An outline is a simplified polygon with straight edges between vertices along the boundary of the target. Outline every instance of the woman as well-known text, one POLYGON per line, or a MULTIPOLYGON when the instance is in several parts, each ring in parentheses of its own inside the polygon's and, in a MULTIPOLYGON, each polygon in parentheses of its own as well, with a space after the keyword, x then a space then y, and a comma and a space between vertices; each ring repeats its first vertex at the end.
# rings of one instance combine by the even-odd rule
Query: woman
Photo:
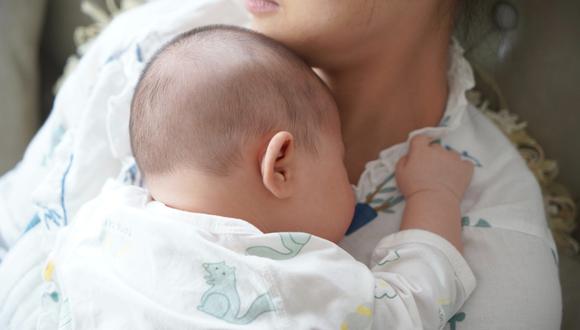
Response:
MULTIPOLYGON (((309 61, 332 90, 340 108, 348 171, 359 201, 349 234, 341 245, 360 261, 372 266, 371 251, 380 239, 399 230, 404 201, 398 193, 393 173, 396 162, 406 151, 408 138, 418 133, 429 135, 474 162, 477 167, 472 184, 462 204, 464 255, 477 279, 477 288, 462 310, 450 319, 450 329, 559 329, 561 303, 554 245, 544 217, 541 195, 537 183, 515 150, 496 128, 467 103, 464 92, 473 87, 473 74, 458 45, 450 38, 462 0, 285 0, 267 1, 251 0, 245 3, 252 14, 254 28, 286 44, 309 61)), ((121 29, 126 40, 132 32, 128 17, 119 18, 100 38, 65 84, 55 103, 55 111, 29 149, 20 167, 0 181, 0 216, 18 222, 0 221, 0 247, 13 247, 0 264, 0 283, 14 282, 18 284, 0 286, 0 323, 25 324, 36 309, 22 303, 18 313, 6 302, 22 293, 12 287, 35 287, 29 281, 35 275, 23 276, 15 268, 38 270, 41 259, 21 261, 19 256, 31 250, 50 250, 49 239, 39 233, 43 223, 46 228, 66 225, 79 206, 97 193, 106 178, 122 174, 128 182, 139 183, 138 171, 130 162, 124 167, 120 160, 130 153, 125 123, 127 118, 126 108, 137 76, 146 61, 162 42, 192 25, 175 26, 177 10, 163 20, 164 1, 157 1, 131 15, 144 18, 147 10, 158 15, 160 22, 142 19, 131 20, 134 27, 155 24, 162 27, 157 32, 128 44, 110 42, 121 29), (78 72, 90 73, 94 79, 88 79, 78 72), (26 223, 28 233, 19 240, 26 223), (21 315, 21 321, 17 322, 14 315, 21 315), (35 164, 45 164, 40 171, 35 164)), ((205 17, 220 15, 226 23, 245 23, 239 11, 226 1, 218 8, 211 7, 196 17, 195 24, 217 23, 215 19, 204 21, 205 17)), ((181 15, 187 15, 204 0, 195 4, 180 2, 181 15)), ((441 306, 451 297, 441 297, 441 306)), ((471 0, 464 5, 472 5, 478 1, 471 0)))
POLYGON ((372 260, 371 251, 381 238, 397 230, 400 221, 402 204, 397 194, 388 190, 396 162, 404 152, 409 136, 421 132, 441 140, 444 145, 456 150, 476 164, 476 174, 463 205, 463 236, 465 247, 464 255, 475 274, 479 285, 462 310, 450 321, 452 329, 559 329, 561 306, 557 268, 552 257, 554 245, 544 217, 541 195, 532 175, 499 131, 465 101, 464 92, 474 86, 472 72, 451 37, 457 10, 462 6, 474 6, 463 11, 476 10, 477 1, 433 0, 408 1, 394 0, 376 0, 352 1, 320 0, 304 1, 294 0, 266 1, 248 0, 247 5, 253 15, 253 28, 286 44, 307 59, 333 91, 341 113, 343 135, 346 148, 346 163, 351 183, 356 184, 359 203, 351 233, 341 245, 358 259, 367 263, 372 260))

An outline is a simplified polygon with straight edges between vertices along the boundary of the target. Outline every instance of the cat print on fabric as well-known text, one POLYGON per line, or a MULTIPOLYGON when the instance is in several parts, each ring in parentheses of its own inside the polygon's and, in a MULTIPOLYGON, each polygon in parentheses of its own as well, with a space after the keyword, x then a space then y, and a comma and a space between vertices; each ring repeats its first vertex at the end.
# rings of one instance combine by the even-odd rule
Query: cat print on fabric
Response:
POLYGON ((241 298, 237 290, 236 281, 235 268, 227 265, 223 262, 217 263, 204 263, 203 267, 208 274, 204 277, 206 281, 211 287, 202 295, 200 304, 197 308, 198 310, 229 323, 236 324, 249 324, 261 315, 275 310, 274 305, 268 292, 256 297, 246 312, 240 316, 241 298))
POLYGON ((257 246, 249 247, 246 251, 247 255, 257 256, 277 260, 286 260, 297 256, 302 249, 311 239, 311 235, 304 233, 281 233, 280 235, 281 243, 286 250, 282 251, 266 246, 257 246))

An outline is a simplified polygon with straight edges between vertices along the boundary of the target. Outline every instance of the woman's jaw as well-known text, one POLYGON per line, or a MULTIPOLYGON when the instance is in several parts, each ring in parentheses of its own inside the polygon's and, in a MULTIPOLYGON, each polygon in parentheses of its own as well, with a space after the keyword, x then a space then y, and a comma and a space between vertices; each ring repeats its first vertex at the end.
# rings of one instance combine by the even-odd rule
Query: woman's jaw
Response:
POLYGON ((430 38, 445 17, 440 14, 438 8, 443 0, 407 1, 383 0, 251 0, 244 0, 253 18, 251 27, 291 48, 312 66, 326 70, 335 70, 364 64, 376 56, 384 56, 385 52, 399 51, 400 47, 407 47, 406 42, 419 43, 430 38))

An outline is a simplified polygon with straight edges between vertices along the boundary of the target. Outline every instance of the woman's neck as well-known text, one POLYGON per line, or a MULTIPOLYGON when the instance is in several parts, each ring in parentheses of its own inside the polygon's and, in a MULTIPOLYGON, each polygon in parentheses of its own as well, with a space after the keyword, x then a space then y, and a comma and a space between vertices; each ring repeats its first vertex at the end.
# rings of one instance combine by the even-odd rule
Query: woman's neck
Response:
POLYGON ((445 29, 435 29, 432 33, 421 38, 414 36, 392 38, 393 42, 386 43, 372 55, 342 70, 322 69, 318 72, 332 90, 340 111, 343 137, 347 153, 347 167, 352 183, 356 183, 367 162, 375 158, 381 150, 406 140, 410 132, 420 128, 434 126, 438 124, 444 112, 448 94, 447 76, 449 55, 450 32, 445 29))

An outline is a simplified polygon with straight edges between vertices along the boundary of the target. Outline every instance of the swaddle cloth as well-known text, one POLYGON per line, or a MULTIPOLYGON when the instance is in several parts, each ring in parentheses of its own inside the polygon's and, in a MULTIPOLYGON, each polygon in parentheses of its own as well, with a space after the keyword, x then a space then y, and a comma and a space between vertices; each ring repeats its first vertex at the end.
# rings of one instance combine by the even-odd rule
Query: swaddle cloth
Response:
POLYGON ((28 147, 23 159, 15 169, 0 178, 0 263, 6 254, 27 231, 40 224, 49 230, 66 226, 76 213, 80 206, 97 195, 106 180, 120 176, 128 182, 137 184, 139 180, 131 155, 128 131, 129 107, 134 88, 146 63, 155 52, 178 34, 199 26, 210 24, 222 24, 241 25, 247 24, 249 16, 239 1, 227 0, 155 0, 120 15, 107 27, 91 45, 75 69, 64 82, 56 98, 51 115, 28 147))
POLYGON ((251 224, 242 220, 176 210, 154 201, 150 202, 145 189, 109 182, 99 197, 82 207, 73 223, 59 234, 56 245, 45 266, 44 310, 40 313, 39 328, 104 329, 422 329, 442 329, 474 289, 475 280, 469 267, 459 252, 449 242, 434 234, 419 230, 404 231, 387 237, 377 247, 372 269, 358 262, 332 242, 304 233, 263 233, 251 224))
POLYGON ((199 26, 210 24, 245 25, 248 21, 248 15, 240 2, 229 0, 155 0, 119 16, 103 31, 86 52, 75 69, 64 82, 57 96, 50 116, 28 147, 23 159, 14 169, 0 178, 0 329, 34 329, 41 306, 51 302, 51 296, 40 299, 43 261, 52 247, 55 232, 69 225, 82 205, 96 196, 107 179, 118 177, 126 183, 140 184, 140 176, 130 154, 128 129, 129 107, 133 89, 145 64, 156 51, 177 34, 199 26))

